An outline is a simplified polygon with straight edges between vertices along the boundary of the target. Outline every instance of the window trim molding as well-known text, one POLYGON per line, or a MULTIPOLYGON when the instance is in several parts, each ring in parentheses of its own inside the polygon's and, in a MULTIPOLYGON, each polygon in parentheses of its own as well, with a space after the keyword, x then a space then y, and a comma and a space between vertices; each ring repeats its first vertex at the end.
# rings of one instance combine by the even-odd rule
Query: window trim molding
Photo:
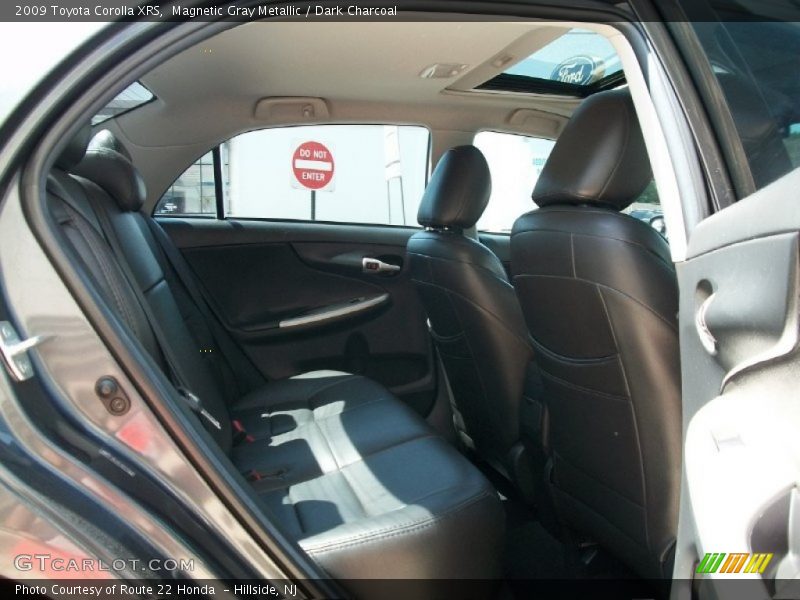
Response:
POLYGON ((221 150, 221 144, 217 144, 212 150, 212 155, 215 195, 216 217, 219 220, 225 220, 224 197, 224 188, 222 171, 221 150))

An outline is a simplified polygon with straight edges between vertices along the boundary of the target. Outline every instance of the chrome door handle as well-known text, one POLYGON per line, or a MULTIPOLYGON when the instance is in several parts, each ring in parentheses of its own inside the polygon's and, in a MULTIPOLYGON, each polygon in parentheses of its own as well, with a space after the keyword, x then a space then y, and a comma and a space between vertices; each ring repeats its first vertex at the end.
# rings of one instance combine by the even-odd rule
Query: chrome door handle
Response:
POLYGON ((402 269, 400 266, 384 262, 378 259, 369 257, 364 257, 362 260, 362 270, 364 273, 377 274, 393 274, 398 272, 402 269))

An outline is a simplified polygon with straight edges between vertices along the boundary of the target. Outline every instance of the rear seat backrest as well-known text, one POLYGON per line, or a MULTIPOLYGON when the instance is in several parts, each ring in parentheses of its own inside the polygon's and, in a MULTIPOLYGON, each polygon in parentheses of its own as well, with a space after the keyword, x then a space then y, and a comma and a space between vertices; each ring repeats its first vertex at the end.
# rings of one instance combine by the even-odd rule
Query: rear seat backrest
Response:
POLYGON ((49 187, 52 212, 59 220, 68 238, 110 303, 166 374, 170 371, 135 292, 130 287, 105 236, 115 235, 131 273, 140 292, 170 343, 173 357, 178 360, 187 385, 201 400, 204 407, 220 422, 220 429, 206 427, 225 453, 230 453, 232 445, 231 421, 224 398, 224 392, 207 367, 199 348, 188 330, 158 262, 146 237, 152 235, 138 210, 145 198, 146 189, 140 176, 128 159, 109 147, 92 147, 79 165, 72 165, 68 155, 60 159, 52 173, 49 187), (104 211, 112 227, 112 232, 104 231, 96 212, 104 211), (106 189, 84 177, 63 173, 68 168, 75 174, 93 175, 106 189))
POLYGON ((166 367, 144 313, 136 300, 135 295, 122 271, 110 252, 100 224, 83 187, 67 173, 83 158, 92 130, 87 126, 80 131, 57 159, 47 179, 47 198, 48 208, 84 267, 84 272, 93 282, 97 291, 101 294, 117 316, 130 328, 145 349, 162 369, 166 367))
POLYGON ((166 367, 146 318, 121 270, 111 256, 101 228, 86 198, 85 191, 74 179, 58 169, 54 169, 49 175, 47 183, 47 202, 51 213, 84 267, 83 271, 93 282, 96 289, 103 297, 116 316, 127 325, 162 370, 166 367))

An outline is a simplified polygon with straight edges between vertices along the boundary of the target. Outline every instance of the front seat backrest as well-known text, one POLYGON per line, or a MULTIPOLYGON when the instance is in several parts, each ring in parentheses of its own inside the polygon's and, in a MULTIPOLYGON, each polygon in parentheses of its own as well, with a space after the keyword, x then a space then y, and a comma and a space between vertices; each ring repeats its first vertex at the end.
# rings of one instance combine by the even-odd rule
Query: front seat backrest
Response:
POLYGON ((553 464, 552 491, 560 517, 566 524, 593 537, 647 577, 667 577, 678 515, 681 444, 681 399, 677 324, 678 294, 674 268, 666 241, 651 226, 620 212, 638 197, 652 177, 642 134, 628 90, 597 93, 580 104, 559 138, 535 186, 532 199, 540 208, 521 216, 514 224, 511 240, 513 281, 532 338, 544 384, 544 395, 549 414, 549 440, 553 464))
POLYGON ((475 146, 460 146, 447 151, 440 160, 422 199, 417 219, 426 229, 410 237, 408 249, 411 273, 429 318, 432 335, 439 351, 452 389, 455 427, 462 441, 501 473, 517 483, 531 477, 523 442, 525 425, 520 419, 524 380, 527 366, 532 359, 532 350, 518 302, 500 260, 484 245, 464 235, 464 231, 473 228, 483 212, 491 195, 491 180, 488 165, 482 153, 475 146))

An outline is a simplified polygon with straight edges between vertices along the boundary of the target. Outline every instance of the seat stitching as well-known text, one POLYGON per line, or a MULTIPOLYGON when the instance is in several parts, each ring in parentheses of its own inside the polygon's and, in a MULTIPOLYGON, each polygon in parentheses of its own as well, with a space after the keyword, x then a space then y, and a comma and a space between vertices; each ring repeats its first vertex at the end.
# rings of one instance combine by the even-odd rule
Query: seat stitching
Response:
POLYGON ((512 336, 526 346, 530 346, 530 341, 520 335, 505 325, 504 321, 492 312, 473 302, 470 298, 446 288, 430 282, 425 281, 413 280, 416 282, 425 285, 433 287, 458 297, 472 306, 476 309, 488 315, 497 322, 497 324, 512 336))
MULTIPOLYGON (((272 431, 271 422, 269 423, 270 427, 269 435, 271 440, 269 441, 274 441, 281 436, 288 433, 292 433, 296 436, 290 439, 302 439, 297 437, 303 430, 311 427, 315 427, 321 430, 319 425, 326 422, 326 421, 334 419, 354 410, 362 406, 366 406, 380 402, 390 400, 388 398, 384 400, 374 400, 367 403, 339 413, 318 419, 315 418, 307 422, 299 424, 295 429, 281 433, 275 434, 272 431)), ((277 447, 271 444, 270 447, 277 447)))
POLYGON ((79 215, 65 203, 68 213, 73 213, 71 216, 72 221, 83 237, 93 254, 102 271, 107 283, 108 288, 111 292, 113 299, 121 312, 124 320, 131 326, 135 333, 138 329, 136 321, 123 300, 116 285, 109 266, 102 251, 95 238, 96 233, 93 228, 88 228, 79 215))
MULTIPOLYGON (((621 152, 619 154, 615 166, 608 175, 606 180, 601 190, 597 196, 597 198, 602 198, 611 183, 614 179, 626 156, 631 139, 631 124, 629 118, 623 118, 623 120, 625 131, 625 137, 621 152)), ((623 107, 623 112, 627 114, 625 115, 630 117, 627 105, 626 103, 623 107)))
POLYGON ((439 515, 434 516, 422 521, 412 521, 396 526, 373 532, 364 533, 339 542, 332 542, 309 546, 304 548, 309 554, 320 554, 390 538, 431 527, 452 516, 458 511, 473 505, 485 499, 495 497, 494 494, 484 491, 478 496, 464 501, 439 515))
MULTIPOLYGON (((315 409, 311 410, 314 421, 317 422, 328 420, 373 404, 382 402, 393 401, 394 398, 387 396, 386 396, 373 399, 350 407, 346 407, 339 412, 331 415, 320 417, 318 418, 315 412, 315 409)), ((324 404, 319 407, 327 406, 330 404, 324 404)))
POLYGON ((627 374, 620 354, 620 345, 618 342, 614 326, 614 323, 610 316, 605 299, 598 283, 595 287, 595 290, 600 300, 609 328, 614 346, 617 351, 616 355, 618 360, 629 399, 632 395, 627 374))
POLYGON ((297 521, 300 529, 302 533, 306 533, 306 528, 304 525, 302 517, 298 509, 295 501, 292 497, 292 486, 288 486, 286 489, 287 494, 287 498, 297 521))
POLYGON ((596 390, 586 387, 574 384, 549 373, 543 368, 540 368, 542 376, 555 382, 556 383, 580 392, 589 392, 595 395, 603 397, 605 399, 617 401, 619 402, 630 403, 632 399, 596 390))
POLYGON ((306 399, 307 408, 313 412, 316 409, 311 407, 312 401, 320 395, 320 394, 340 385, 357 377, 358 376, 353 375, 345 376, 340 379, 336 381, 331 382, 323 387, 316 390, 306 399))
MULTIPOLYGON (((574 469, 593 481, 598 485, 604 488, 610 492, 630 503, 642 509, 646 512, 646 506, 628 497, 624 494, 608 485, 594 475, 586 470, 575 462, 567 458, 563 455, 554 450, 554 456, 567 463, 574 469)), ((561 487, 557 486, 559 490, 572 496, 572 494, 564 490, 561 487)))
MULTIPOLYGON (((300 427, 306 426, 312 423, 317 423, 338 417, 344 414, 349 413, 364 407, 381 402, 394 401, 395 399, 391 397, 382 397, 375 399, 352 406, 334 414, 321 417, 316 417, 315 410, 306 408, 311 414, 312 418, 309 422, 301 424, 300 427)), ((260 417, 269 419, 282 412, 286 414, 292 413, 292 409, 287 409, 283 411, 277 407, 275 411, 271 413, 267 412, 261 414, 260 417)), ((321 405, 320 407, 327 405, 321 405)))
MULTIPOLYGON (((571 232, 551 227, 538 227, 535 229, 526 229, 518 230, 512 234, 512 238, 516 236, 528 235, 532 235, 543 232, 564 234, 571 233, 584 237, 588 237, 611 240, 637 247, 647 254, 656 258, 659 265, 674 274, 674 263, 663 258, 656 252, 641 243, 621 238, 608 235, 601 235, 588 232, 571 232)), ((615 212, 613 214, 618 216, 627 218, 646 227, 652 228, 635 218, 623 213, 615 212)), ((547 214, 558 212, 573 214, 576 211, 559 211, 548 208, 547 214)), ((653 235, 661 236, 653 230, 653 235)), ((667 243, 661 238, 662 242, 667 243)))
POLYGON ((335 467, 335 471, 341 472, 342 467, 340 465, 336 455, 333 450, 333 446, 327 436, 325 430, 321 427, 317 421, 313 421, 314 426, 319 433, 325 444, 334 463, 335 467))
MULTIPOLYGON (((309 406, 310 401, 318 395, 332 387, 340 384, 344 382, 359 377, 355 375, 348 375, 346 376, 337 376, 338 381, 331 382, 321 388, 316 390, 309 396, 305 400, 306 408, 311 411, 315 410, 309 406)), ((265 401, 269 398, 266 398, 261 401, 261 407, 269 413, 271 410, 275 410, 282 405, 280 404, 270 405, 265 401)), ((266 386, 266 392, 269 392, 269 386, 266 386)), ((284 403, 292 403, 292 400, 288 400, 284 403)), ((287 379, 286 381, 297 381, 295 380, 287 379)), ((256 404, 256 409, 260 410, 256 404)), ((264 395, 269 396, 269 393, 264 395)))
MULTIPOLYGON (((645 502, 645 513, 647 513, 646 505, 647 497, 647 489, 644 468, 644 460, 642 448, 641 438, 639 434, 638 419, 638 414, 636 410, 636 403, 631 401, 631 408, 633 415, 634 432, 639 455, 638 458, 641 480, 641 485, 642 497, 645 502)), ((602 291, 598 290, 598 294, 605 313, 607 322, 609 323, 613 341, 619 354, 619 361, 629 398, 633 399, 629 381, 614 328, 614 324, 607 307, 605 299, 602 291)), ((645 524, 645 539, 647 547, 649 547, 648 527, 645 524)))
POLYGON ((546 278, 553 279, 563 279, 579 281, 586 283, 614 292, 631 300, 652 314, 674 331, 677 332, 677 325, 673 325, 668 320, 653 309, 632 296, 614 288, 597 282, 578 277, 574 278, 555 275, 529 274, 519 274, 514 277, 515 280, 520 279, 546 278))
POLYGON ((575 257, 574 237, 574 233, 570 233, 570 246, 571 256, 572 274, 574 278, 577 278, 576 262, 575 257))
POLYGON ((365 462, 365 460, 379 455, 380 454, 409 443, 432 438, 435 439, 439 439, 438 434, 432 432, 393 443, 388 446, 374 450, 370 453, 361 455, 351 462, 341 465, 341 469, 352 466, 360 462, 365 462))
MULTIPOLYGON (((505 285, 510 286, 508 279, 499 275, 487 267, 473 262, 455 259, 456 258, 445 258, 422 253, 418 251, 411 251, 408 253, 414 255, 434 261, 438 261, 448 263, 457 263, 470 266, 485 272, 492 278, 505 285)), ((501 269, 503 269, 501 262, 497 259, 501 269)), ((488 253, 492 251, 487 249, 488 253)))
POLYGON ((361 510, 365 517, 369 517, 373 515, 367 510, 366 506, 359 495, 354 484, 350 479, 347 474, 346 470, 343 469, 339 471, 347 484, 350 488, 361 510))
POLYGON ((608 363, 617 360, 617 354, 598 357, 576 358, 566 356, 554 351, 540 342, 535 338, 531 337, 534 350, 550 359, 569 363, 576 366, 596 366, 608 363))
MULTIPOLYGON (((385 447, 377 449, 367 454, 360 455, 351 462, 343 463, 339 463, 334 455, 331 453, 334 461, 337 465, 337 469, 326 471, 321 471, 322 474, 315 474, 307 478, 288 481, 284 487, 279 486, 268 490, 271 492, 283 489, 288 489, 292 486, 310 482, 321 477, 325 477, 334 475, 338 473, 343 474, 346 469, 380 454, 406 444, 431 438, 439 439, 438 434, 432 432, 427 434, 402 440, 385 447)), ((330 445, 326 439, 326 444, 330 450, 330 445)), ((270 446, 267 448, 274 448, 274 446, 270 446)), ((317 465, 321 470, 321 465, 317 465)))
MULTIPOLYGON (((472 344, 470 344, 470 336, 465 335, 464 342, 470 355, 469 359, 473 365, 473 371, 477 376, 480 386, 483 400, 482 404, 486 404, 491 396, 488 393, 485 380, 485 369, 474 368, 477 364, 476 355, 472 348, 472 344)), ((448 291, 446 294, 451 305, 451 312, 457 316, 459 320, 459 324, 461 324, 461 319, 458 311, 450 296, 454 292, 448 291)), ((490 425, 496 431, 503 429, 495 422, 490 425)), ((489 420, 496 416, 493 410, 487 413, 489 420)), ((466 429, 473 429, 465 423, 466 429)), ((462 411, 462 421, 465 421, 462 411)), ((467 331, 461 326, 462 330, 467 331)), ((458 400, 455 405, 458 406, 458 400)))

